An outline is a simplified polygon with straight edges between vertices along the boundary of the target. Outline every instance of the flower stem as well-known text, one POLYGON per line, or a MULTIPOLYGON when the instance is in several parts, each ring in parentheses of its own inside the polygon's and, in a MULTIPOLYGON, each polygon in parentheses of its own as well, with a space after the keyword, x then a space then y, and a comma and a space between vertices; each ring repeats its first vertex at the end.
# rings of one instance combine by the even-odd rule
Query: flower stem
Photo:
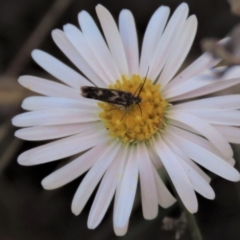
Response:
POLYGON ((19 51, 14 59, 10 64, 4 74, 6 76, 10 75, 11 76, 18 76, 27 63, 30 58, 31 54, 30 54, 32 50, 36 48, 40 45, 56 22, 64 12, 67 8, 74 1, 72 0, 55 0, 55 1, 40 21, 39 23, 26 41, 23 46, 19 51))
POLYGON ((187 219, 188 225, 188 227, 190 231, 191 236, 193 240, 203 240, 202 236, 197 223, 195 218, 193 214, 191 214, 184 206, 184 212, 187 219))
POLYGON ((193 214, 190 213, 186 208, 182 202, 171 180, 169 176, 168 177, 169 180, 178 202, 186 217, 188 225, 188 228, 190 232, 192 240, 203 240, 201 233, 196 220, 193 214))

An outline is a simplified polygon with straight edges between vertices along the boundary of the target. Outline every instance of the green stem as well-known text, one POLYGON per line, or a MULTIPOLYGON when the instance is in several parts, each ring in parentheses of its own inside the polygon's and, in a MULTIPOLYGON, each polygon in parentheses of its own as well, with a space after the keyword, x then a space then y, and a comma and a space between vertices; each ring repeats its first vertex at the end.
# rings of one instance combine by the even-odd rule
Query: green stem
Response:
POLYGON ((190 231, 191 236, 193 240, 203 240, 200 230, 197 223, 194 215, 192 214, 184 207, 184 212, 187 219, 188 225, 188 227, 190 231))
POLYGON ((184 205, 181 200, 171 180, 168 175, 168 178, 169 180, 178 202, 184 213, 187 219, 188 228, 190 232, 192 239, 193 240, 203 240, 201 233, 196 220, 194 215, 189 212, 184 205))

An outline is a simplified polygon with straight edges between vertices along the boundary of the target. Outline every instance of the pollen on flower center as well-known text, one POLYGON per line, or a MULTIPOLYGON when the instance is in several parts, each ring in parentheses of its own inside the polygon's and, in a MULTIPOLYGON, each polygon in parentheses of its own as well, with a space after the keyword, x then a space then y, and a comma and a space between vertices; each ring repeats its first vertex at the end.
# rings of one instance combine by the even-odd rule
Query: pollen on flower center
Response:
MULTIPOLYGON (((168 104, 162 97, 160 93, 160 84, 154 85, 150 79, 147 79, 140 93, 141 102, 138 104, 132 104, 127 107, 121 106, 114 104, 105 103, 101 102, 97 104, 104 110, 99 115, 109 132, 111 137, 115 137, 121 140, 125 143, 127 143, 148 140, 157 132, 161 130, 165 126, 164 114, 166 107, 168 104)), ((145 77, 143 78, 138 75, 134 75, 130 78, 123 76, 122 77, 121 81, 117 80, 115 84, 109 86, 109 89, 114 89, 132 93, 135 96, 137 96, 139 92, 141 84, 144 82, 145 77)))

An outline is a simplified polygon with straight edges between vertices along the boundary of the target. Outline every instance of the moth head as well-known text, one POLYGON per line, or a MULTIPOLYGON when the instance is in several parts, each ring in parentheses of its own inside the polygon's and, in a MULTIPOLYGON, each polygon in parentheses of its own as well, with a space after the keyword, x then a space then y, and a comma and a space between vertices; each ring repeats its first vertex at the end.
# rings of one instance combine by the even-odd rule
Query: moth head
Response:
POLYGON ((82 86, 81 89, 81 95, 86 98, 88 98, 90 93, 91 93, 92 88, 88 86, 82 86))
POLYGON ((134 104, 138 104, 141 103, 142 100, 141 97, 138 96, 134 98, 133 101, 134 104))

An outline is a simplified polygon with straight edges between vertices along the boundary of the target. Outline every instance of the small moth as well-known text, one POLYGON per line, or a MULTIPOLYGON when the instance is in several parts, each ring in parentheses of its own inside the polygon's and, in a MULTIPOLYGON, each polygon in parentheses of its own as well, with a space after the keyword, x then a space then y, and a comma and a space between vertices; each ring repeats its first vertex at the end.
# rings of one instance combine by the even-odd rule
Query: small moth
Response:
POLYGON ((137 104, 139 107, 142 116, 142 111, 140 105, 139 105, 142 101, 141 97, 139 96, 143 88, 147 78, 147 76, 146 76, 143 83, 141 83, 139 87, 136 89, 135 93, 133 93, 125 91, 113 89, 100 88, 96 87, 84 86, 81 87, 81 91, 82 91, 81 95, 86 98, 94 99, 112 104, 123 106, 127 109, 133 104, 137 104), (136 96, 136 94, 138 90, 138 94, 136 96))

